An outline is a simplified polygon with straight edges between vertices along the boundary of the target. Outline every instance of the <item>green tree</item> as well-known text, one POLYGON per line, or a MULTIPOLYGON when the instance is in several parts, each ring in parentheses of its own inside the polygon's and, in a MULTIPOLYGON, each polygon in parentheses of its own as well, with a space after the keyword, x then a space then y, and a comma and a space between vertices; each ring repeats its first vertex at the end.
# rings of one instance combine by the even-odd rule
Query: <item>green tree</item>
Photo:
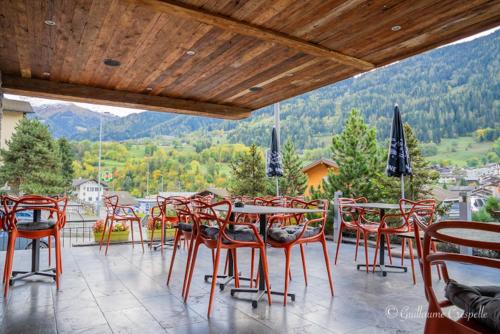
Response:
POLYGON ((331 147, 331 158, 337 162, 339 169, 337 175, 330 171, 327 178, 323 183, 325 194, 327 198, 333 198, 335 191, 342 191, 344 197, 354 197, 365 196, 372 200, 377 199, 379 190, 378 183, 381 168, 380 153, 377 146, 376 135, 376 131, 374 127, 369 127, 364 121, 359 111, 353 109, 350 113, 345 124, 343 131, 339 134, 333 136, 331 147))
POLYGON ((65 138, 61 138, 57 141, 58 149, 61 161, 61 172, 65 185, 68 189, 71 185, 75 173, 73 167, 73 160, 75 159, 75 155, 71 146, 69 142, 65 138))
POLYGON ((288 139, 283 148, 283 168, 284 174, 282 178, 280 178, 280 193, 290 196, 294 196, 303 195, 307 184, 307 176, 302 171, 302 160, 297 153, 294 145, 291 139, 288 139))
POLYGON ((267 194, 269 187, 269 182, 266 178, 265 171, 265 164, 262 153, 258 149, 256 145, 252 143, 249 152, 240 154, 239 158, 231 162, 232 175, 231 184, 231 192, 235 195, 245 195, 255 197, 260 195, 267 194))
POLYGON ((15 193, 48 194, 58 194, 64 192, 65 184, 62 174, 62 165, 57 144, 53 139, 47 127, 36 120, 22 119, 16 127, 16 130, 11 139, 7 143, 8 149, 0 149, 0 154, 3 164, 0 170, 0 179, 3 183, 7 181, 15 193))

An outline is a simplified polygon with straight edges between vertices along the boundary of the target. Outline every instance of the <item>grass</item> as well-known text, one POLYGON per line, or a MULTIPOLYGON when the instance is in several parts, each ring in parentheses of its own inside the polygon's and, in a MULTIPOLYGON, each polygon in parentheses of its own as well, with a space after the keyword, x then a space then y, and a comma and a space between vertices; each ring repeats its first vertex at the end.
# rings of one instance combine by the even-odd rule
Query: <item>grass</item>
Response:
POLYGON ((452 165, 463 167, 467 165, 467 160, 474 158, 480 159, 482 156, 492 149, 493 142, 476 142, 473 137, 457 137, 459 138, 444 139, 437 145, 438 149, 438 153, 432 156, 428 156, 427 159, 433 163, 436 163, 444 161, 448 161, 452 165))

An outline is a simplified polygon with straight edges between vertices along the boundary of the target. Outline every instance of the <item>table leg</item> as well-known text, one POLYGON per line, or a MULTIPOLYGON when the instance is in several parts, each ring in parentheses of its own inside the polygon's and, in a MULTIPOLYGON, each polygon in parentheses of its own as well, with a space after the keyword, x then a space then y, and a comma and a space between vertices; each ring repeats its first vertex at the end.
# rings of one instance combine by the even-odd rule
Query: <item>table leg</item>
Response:
MULTIPOLYGON (((259 302, 263 296, 267 295, 267 291, 265 283, 265 276, 262 261, 263 257, 267 254, 259 252, 259 284, 258 288, 235 288, 231 289, 231 296, 234 296, 235 293, 244 292, 250 293, 254 293, 252 300, 252 307, 255 308, 257 307, 259 302)), ((266 226, 266 214, 259 214, 259 232, 262 236, 265 244, 267 239, 266 226)), ((283 296, 285 292, 279 291, 275 291, 271 290, 271 294, 283 296)), ((286 294, 292 299, 290 300, 295 301, 295 293, 290 293, 286 294)))

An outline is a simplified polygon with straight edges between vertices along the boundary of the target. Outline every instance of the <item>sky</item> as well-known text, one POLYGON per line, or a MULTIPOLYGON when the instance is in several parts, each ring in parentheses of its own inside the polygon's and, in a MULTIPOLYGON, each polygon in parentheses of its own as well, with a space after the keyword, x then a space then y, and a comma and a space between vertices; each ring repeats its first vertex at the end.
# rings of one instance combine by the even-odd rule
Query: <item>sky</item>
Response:
MULTIPOLYGON (((103 105, 80 103, 75 103, 74 104, 78 106, 98 112, 106 113, 106 112, 122 117, 135 113, 145 112, 146 110, 116 107, 103 105)), ((30 102, 34 106, 46 105, 51 104, 71 104, 72 102, 63 101, 59 100, 53 100, 21 96, 9 94, 5 94, 5 98, 20 100, 30 102)), ((475 39, 481 37, 488 35, 494 32, 500 28, 499 26, 495 28, 491 29, 469 37, 460 40, 447 45, 450 45, 467 42, 475 39)))

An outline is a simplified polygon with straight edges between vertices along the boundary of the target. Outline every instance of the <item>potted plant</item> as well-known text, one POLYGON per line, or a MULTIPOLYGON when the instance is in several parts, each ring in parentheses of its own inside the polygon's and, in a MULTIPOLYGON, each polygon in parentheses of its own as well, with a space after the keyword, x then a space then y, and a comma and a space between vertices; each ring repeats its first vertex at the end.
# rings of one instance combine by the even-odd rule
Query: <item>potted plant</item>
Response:
MULTIPOLYGON (((114 223, 110 239, 111 241, 118 242, 129 241, 129 228, 128 224, 124 223, 114 223)), ((104 231, 105 225, 102 220, 97 220, 93 227, 94 237, 95 241, 98 242, 100 241, 104 232, 105 232, 104 238, 106 239, 108 236, 108 230, 104 231)))

